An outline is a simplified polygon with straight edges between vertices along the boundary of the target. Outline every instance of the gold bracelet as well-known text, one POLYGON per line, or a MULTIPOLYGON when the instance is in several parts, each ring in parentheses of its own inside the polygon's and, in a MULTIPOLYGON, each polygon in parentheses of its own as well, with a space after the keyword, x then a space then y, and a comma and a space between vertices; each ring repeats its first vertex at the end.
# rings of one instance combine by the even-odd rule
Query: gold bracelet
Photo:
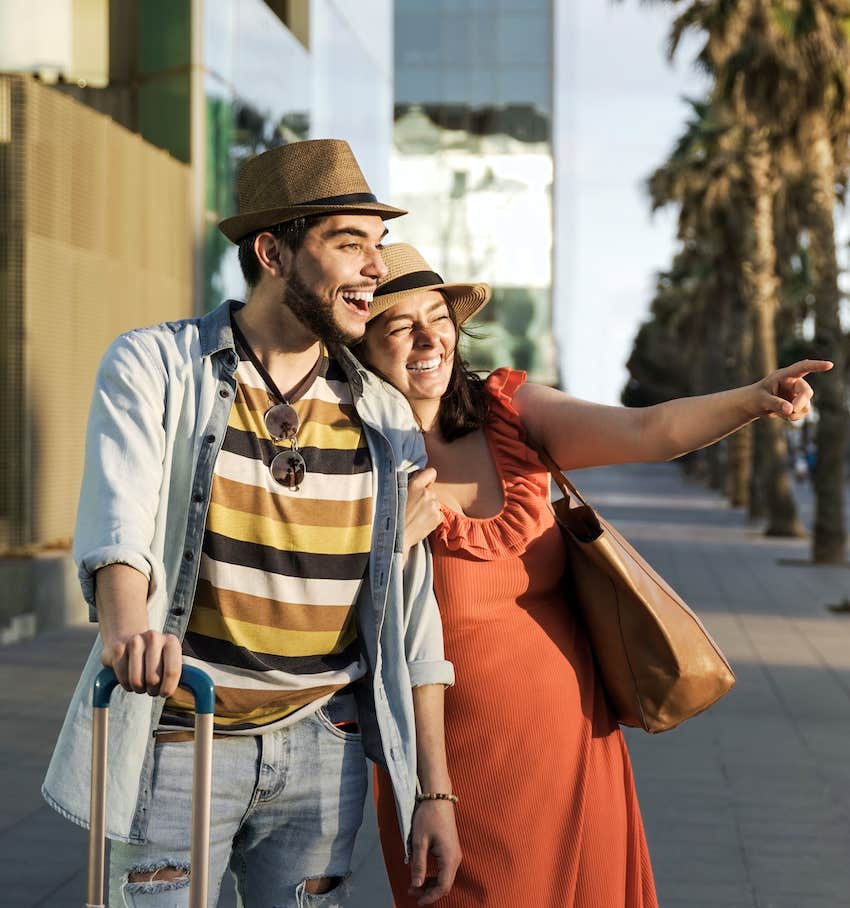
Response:
POLYGON ((453 804, 457 804, 459 799, 456 795, 450 793, 434 792, 425 792, 416 794, 415 799, 417 804, 426 801, 430 801, 443 800, 451 802, 453 804))

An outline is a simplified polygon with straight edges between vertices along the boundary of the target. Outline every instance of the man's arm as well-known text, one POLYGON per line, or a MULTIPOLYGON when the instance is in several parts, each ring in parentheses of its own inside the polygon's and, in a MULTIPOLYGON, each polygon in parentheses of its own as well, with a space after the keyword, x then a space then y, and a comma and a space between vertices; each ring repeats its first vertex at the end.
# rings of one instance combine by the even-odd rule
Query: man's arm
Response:
POLYGON ((99 569, 95 576, 96 603, 101 635, 105 646, 101 658, 104 665, 112 668, 124 690, 166 697, 174 693, 179 683, 182 661, 182 650, 179 639, 172 634, 165 635, 149 628, 147 610, 148 580, 141 572, 125 564, 115 563, 99 569))

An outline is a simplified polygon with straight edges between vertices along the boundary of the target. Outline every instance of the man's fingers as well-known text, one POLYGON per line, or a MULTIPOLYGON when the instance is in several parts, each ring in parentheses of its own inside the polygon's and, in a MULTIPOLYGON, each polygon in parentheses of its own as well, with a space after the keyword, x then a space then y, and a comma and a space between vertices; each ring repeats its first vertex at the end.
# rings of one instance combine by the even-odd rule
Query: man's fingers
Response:
POLYGON ((160 685, 160 696, 169 697, 177 690, 182 669, 182 649, 179 639, 170 633, 164 638, 165 642, 162 655, 162 681, 160 685))
POLYGON ((127 690, 139 693, 145 693, 147 689, 146 678, 146 662, 145 658, 146 650, 145 641, 141 635, 136 635, 129 639, 126 644, 127 674, 127 684, 123 685, 127 690))
POLYGON ((145 667, 145 681, 146 691, 151 697, 159 694, 162 677, 162 657, 165 641, 163 636, 157 634, 148 638, 145 642, 145 653, 144 657, 145 667))

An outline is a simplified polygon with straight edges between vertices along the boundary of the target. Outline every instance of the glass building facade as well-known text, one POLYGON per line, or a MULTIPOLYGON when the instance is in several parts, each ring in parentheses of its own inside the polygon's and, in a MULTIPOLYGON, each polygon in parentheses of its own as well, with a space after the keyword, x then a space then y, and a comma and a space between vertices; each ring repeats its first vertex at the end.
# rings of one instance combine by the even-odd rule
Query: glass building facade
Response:
POLYGON ((552 325, 553 182, 552 123, 552 83, 553 3, 549 0, 397 0, 395 7, 395 104, 391 176, 394 201, 412 213, 394 225, 391 239, 411 242, 423 252, 429 263, 449 281, 483 280, 493 285, 493 299, 476 324, 478 337, 468 341, 466 351, 473 366, 484 370, 506 364, 527 370, 536 381, 557 382, 552 325))
POLYGON ((393 91, 393 0, 152 0, 55 0, 48 19, 25 0, 11 0, 0 8, 0 24, 14 27, 16 39, 0 50, 0 71, 29 72, 108 116, 192 168, 193 191, 194 310, 206 311, 228 296, 242 296, 244 289, 233 246, 217 231, 217 222, 235 212, 235 176, 240 163, 247 157, 279 144, 314 137, 334 137, 348 140, 375 194, 388 197, 393 91))

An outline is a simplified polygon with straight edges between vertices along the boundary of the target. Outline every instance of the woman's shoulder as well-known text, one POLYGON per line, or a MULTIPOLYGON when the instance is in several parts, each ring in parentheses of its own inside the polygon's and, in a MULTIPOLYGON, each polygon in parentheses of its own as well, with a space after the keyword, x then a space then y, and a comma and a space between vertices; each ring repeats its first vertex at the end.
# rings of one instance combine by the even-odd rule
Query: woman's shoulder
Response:
POLYGON ((498 402, 507 406, 515 411, 513 404, 514 397, 518 389, 526 382, 527 374, 524 370, 519 370, 508 367, 501 367, 490 373, 485 382, 485 386, 490 395, 498 402))

